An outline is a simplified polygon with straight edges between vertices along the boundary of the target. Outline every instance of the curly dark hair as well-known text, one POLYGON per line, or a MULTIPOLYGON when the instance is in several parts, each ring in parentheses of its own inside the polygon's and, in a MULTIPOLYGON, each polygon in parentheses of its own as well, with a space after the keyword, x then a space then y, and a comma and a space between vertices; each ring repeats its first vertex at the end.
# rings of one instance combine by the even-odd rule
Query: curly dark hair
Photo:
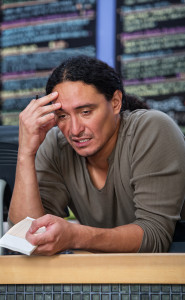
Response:
POLYGON ((115 91, 119 89, 122 93, 122 111, 127 109, 132 110, 140 108, 146 108, 146 105, 135 96, 127 95, 124 90, 123 85, 122 79, 118 73, 114 69, 104 62, 92 57, 90 57, 83 55, 78 56, 72 57, 63 62, 57 67, 53 71, 48 80, 46 86, 46 94, 51 93, 55 86, 60 83, 67 81, 73 81, 71 82, 81 81, 86 84, 93 85, 97 90, 99 92, 104 95, 107 101, 111 100, 115 91))

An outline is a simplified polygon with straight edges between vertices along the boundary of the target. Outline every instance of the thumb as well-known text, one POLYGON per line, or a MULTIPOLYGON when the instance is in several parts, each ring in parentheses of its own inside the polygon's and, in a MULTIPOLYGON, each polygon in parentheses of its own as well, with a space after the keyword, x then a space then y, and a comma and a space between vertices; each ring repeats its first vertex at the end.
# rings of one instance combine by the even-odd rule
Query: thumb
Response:
POLYGON ((31 225, 28 231, 32 234, 41 233, 45 231, 45 226, 46 228, 48 224, 48 220, 46 219, 49 219, 45 216, 43 216, 35 220, 33 220, 31 225))
POLYGON ((33 221, 29 229, 26 234, 26 238, 30 243, 34 245, 38 245, 40 239, 41 233, 45 233, 46 231, 46 226, 45 228, 46 222, 44 217, 39 218, 33 221))

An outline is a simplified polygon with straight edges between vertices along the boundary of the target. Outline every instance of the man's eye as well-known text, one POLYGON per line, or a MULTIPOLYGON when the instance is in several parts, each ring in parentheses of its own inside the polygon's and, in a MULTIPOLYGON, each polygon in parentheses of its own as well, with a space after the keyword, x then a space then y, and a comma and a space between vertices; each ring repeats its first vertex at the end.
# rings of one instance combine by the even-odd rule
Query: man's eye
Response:
POLYGON ((60 119, 63 119, 67 116, 64 114, 60 114, 62 115, 58 115, 59 120, 60 119))
POLYGON ((91 111, 89 110, 86 110, 82 111, 83 115, 89 115, 91 111))

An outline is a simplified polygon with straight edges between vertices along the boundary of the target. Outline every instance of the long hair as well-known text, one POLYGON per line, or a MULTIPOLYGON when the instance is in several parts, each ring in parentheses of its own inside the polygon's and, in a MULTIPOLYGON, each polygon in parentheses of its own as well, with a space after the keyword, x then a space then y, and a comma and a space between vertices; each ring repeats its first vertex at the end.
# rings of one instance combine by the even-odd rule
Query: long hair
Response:
POLYGON ((60 83, 67 81, 73 81, 71 82, 81 81, 87 84, 92 85, 96 88, 98 92, 104 95, 107 101, 111 100, 115 91, 119 89, 122 93, 122 106, 121 110, 133 110, 141 108, 147 108, 146 105, 135 96, 131 95, 126 95, 125 91, 124 91, 122 78, 120 76, 114 69, 107 64, 95 58, 90 57, 82 55, 78 56, 72 57, 63 62, 57 67, 53 71, 48 80, 46 86, 46 94, 51 93, 55 86, 60 83))

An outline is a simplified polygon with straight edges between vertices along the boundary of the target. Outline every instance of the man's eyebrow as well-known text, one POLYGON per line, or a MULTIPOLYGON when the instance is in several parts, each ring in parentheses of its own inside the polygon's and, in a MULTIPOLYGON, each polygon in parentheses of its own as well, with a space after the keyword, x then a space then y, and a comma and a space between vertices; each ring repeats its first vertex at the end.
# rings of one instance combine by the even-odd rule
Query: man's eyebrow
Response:
POLYGON ((89 103, 79 106, 75 107, 75 110, 86 108, 86 107, 91 108, 96 107, 96 105, 91 103, 89 103))
MULTIPOLYGON (((87 103, 88 104, 81 105, 74 108, 75 110, 79 110, 85 108, 92 108, 96 107, 96 104, 92 104, 91 102, 91 104, 87 103)), ((65 111, 62 107, 57 110, 57 111, 64 112, 65 112, 65 111)))

